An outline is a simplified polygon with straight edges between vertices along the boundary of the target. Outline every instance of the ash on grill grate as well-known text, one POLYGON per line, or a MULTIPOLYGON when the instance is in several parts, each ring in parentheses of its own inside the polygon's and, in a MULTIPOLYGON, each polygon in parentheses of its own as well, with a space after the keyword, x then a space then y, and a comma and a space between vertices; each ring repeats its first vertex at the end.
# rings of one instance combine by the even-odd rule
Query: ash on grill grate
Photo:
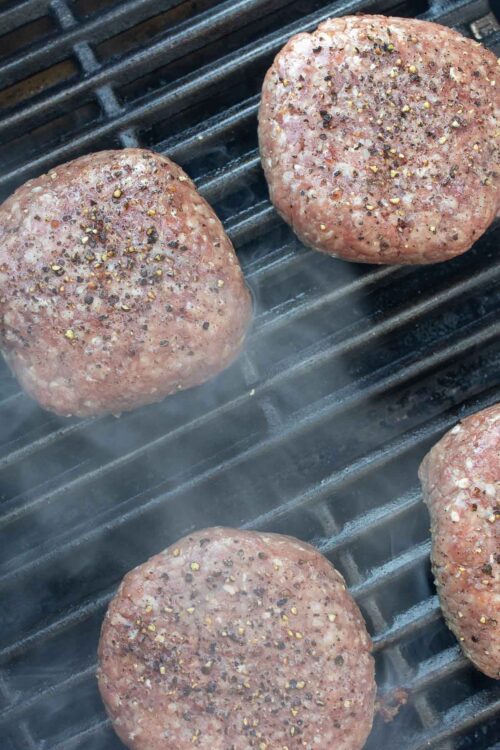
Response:
MULTIPOLYGON (((384 694, 402 686, 409 698, 390 725, 378 720, 366 748, 396 750, 493 750, 498 734, 499 687, 470 666, 442 621, 429 570, 428 518, 420 496, 415 469, 427 449, 457 418, 499 400, 499 227, 493 227, 469 253, 446 264, 422 268, 373 268, 350 265, 306 251, 278 219, 269 203, 257 153, 256 114, 262 75, 281 44, 296 30, 313 28, 327 16, 361 11, 420 16, 458 26, 463 33, 493 9, 485 0, 339 0, 236 0, 226 1, 138 0, 98 3, 93 0, 28 0, 0 5, 0 26, 10 44, 0 62, 0 161, 0 189, 4 195, 30 176, 88 150, 137 144, 165 152, 185 166, 224 219, 255 295, 258 315, 244 357, 214 382, 118 419, 63 420, 43 412, 21 394, 3 364, 0 368, 0 573, 0 693, 2 750, 121 748, 105 717, 94 678, 96 644, 106 605, 124 573, 193 528, 219 523, 290 533, 317 544, 342 571, 361 606, 374 639, 379 687, 384 694)), ((493 31, 484 42, 499 52, 499 34, 493 31)))

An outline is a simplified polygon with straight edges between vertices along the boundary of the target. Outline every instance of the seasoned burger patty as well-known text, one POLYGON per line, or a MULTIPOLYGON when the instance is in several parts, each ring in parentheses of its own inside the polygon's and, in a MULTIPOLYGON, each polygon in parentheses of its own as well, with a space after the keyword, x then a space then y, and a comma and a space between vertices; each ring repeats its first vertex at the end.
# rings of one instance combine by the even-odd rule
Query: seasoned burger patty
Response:
POLYGON ((465 653, 483 673, 500 680, 500 403, 465 419, 446 434, 426 456, 419 471, 425 499, 431 515, 432 549, 432 564, 442 608, 449 626, 457 637, 465 653))
POLYGON ((199 384, 228 365, 239 350, 251 315, 251 302, 234 250, 217 217, 181 168, 163 156, 139 149, 93 153, 65 164, 22 186, 0 207, 0 344, 6 359, 24 387, 44 407, 64 415, 88 415, 106 412, 118 413, 160 399, 176 390, 199 384))
POLYGON ((361 614, 346 589, 342 576, 314 548, 293 538, 279 535, 213 528, 191 534, 126 575, 105 617, 99 648, 99 686, 106 708, 121 739, 134 750, 190 750, 194 747, 209 750, 282 750, 360 750, 372 725, 375 691, 374 668, 369 639, 361 614))
POLYGON ((429 263, 448 259, 467 251, 493 220, 499 207, 498 132, 499 90, 494 85, 498 69, 496 57, 482 46, 441 25, 416 20, 373 16, 356 16, 327 20, 314 32, 295 35, 278 54, 265 78, 259 115, 259 138, 263 166, 274 205, 305 244, 330 254, 367 263, 429 263))

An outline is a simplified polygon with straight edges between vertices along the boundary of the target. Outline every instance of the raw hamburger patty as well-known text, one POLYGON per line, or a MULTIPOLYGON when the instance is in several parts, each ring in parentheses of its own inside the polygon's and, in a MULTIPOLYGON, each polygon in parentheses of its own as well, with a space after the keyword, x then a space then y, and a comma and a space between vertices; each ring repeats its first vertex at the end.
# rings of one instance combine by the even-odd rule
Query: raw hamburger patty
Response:
POLYGON ((118 413, 160 399, 176 390, 199 384, 228 365, 239 350, 252 312, 250 300, 234 250, 219 220, 181 168, 163 156, 139 148, 119 151, 104 151, 79 158, 21 186, 0 208, 0 344, 6 359, 24 387, 44 407, 64 415, 88 415, 106 412, 118 413))
POLYGON ((314 32, 295 35, 279 53, 265 78, 259 115, 259 136, 262 161, 274 205, 304 243, 329 254, 368 263, 429 263, 448 259, 467 251, 493 220, 499 207, 498 132, 499 91, 494 85, 498 69, 496 57, 478 44, 448 28, 428 22, 379 16, 354 16, 327 20, 314 32))
POLYGON ((137 750, 205 749, 218 750, 279 749, 354 750, 362 747, 372 725, 375 691, 374 668, 369 639, 361 614, 346 589, 342 576, 314 548, 293 538, 279 535, 214 528, 193 533, 127 574, 109 608, 102 629, 99 651, 100 666, 98 673, 100 691, 117 733, 128 746, 137 750))
POLYGON ((449 626, 457 637, 465 653, 481 671, 494 678, 500 679, 500 403, 465 419, 446 434, 426 456, 419 471, 425 499, 431 515, 432 549, 432 564, 442 608, 449 626))

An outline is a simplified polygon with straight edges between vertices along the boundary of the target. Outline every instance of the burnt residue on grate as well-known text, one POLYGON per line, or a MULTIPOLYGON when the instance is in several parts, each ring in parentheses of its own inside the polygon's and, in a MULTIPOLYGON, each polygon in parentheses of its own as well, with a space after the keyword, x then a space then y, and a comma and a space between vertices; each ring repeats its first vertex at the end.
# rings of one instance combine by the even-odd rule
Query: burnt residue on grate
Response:
MULTIPOLYGON (((468 253, 446 264, 422 268, 368 267, 345 263, 305 250, 278 218, 269 203, 257 152, 256 114, 263 73, 284 41, 299 29, 311 29, 328 16, 362 11, 422 17, 454 25, 466 34, 495 7, 484 0, 290 0, 200 0, 132 0, 98 3, 93 0, 25 0, 0 4, 0 27, 7 43, 0 64, 0 189, 4 196, 29 177, 88 150, 139 144, 167 154, 185 166, 224 220, 256 299, 256 318, 245 353, 231 369, 207 385, 116 419, 65 420, 44 412, 23 395, 3 364, 0 368, 0 732, 3 750, 79 749, 108 750, 121 747, 106 720, 94 678, 97 639, 104 609, 124 573, 190 530, 218 523, 294 534, 317 545, 344 574, 365 615, 375 646, 378 682, 386 719, 404 694, 406 700, 390 723, 377 719, 368 750, 493 750, 499 733, 500 687, 468 665, 442 620, 429 569, 429 524, 417 481, 416 468, 431 444, 459 418, 499 400, 499 227, 492 227, 468 253)), ((483 41, 498 53, 500 40, 493 24, 478 24, 493 31, 483 41)))

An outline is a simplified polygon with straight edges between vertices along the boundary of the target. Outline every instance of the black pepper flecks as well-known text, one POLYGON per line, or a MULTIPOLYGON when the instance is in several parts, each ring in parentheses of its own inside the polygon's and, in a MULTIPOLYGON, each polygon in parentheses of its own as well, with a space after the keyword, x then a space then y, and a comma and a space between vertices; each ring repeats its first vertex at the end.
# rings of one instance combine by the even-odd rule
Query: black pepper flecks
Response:
POLYGON ((288 538, 222 529, 211 529, 188 536, 129 575, 107 618, 100 647, 100 685, 106 701, 106 690, 121 690, 120 686, 107 684, 108 665, 117 657, 117 647, 126 642, 127 651, 119 651, 127 692, 121 694, 120 727, 134 726, 141 715, 147 716, 152 733, 164 731, 165 717, 172 716, 172 729, 175 733, 175 716, 161 706, 178 706, 179 718, 200 732, 201 747, 206 733, 205 716, 215 715, 221 720, 220 729, 210 730, 224 733, 224 742, 238 744, 241 733, 255 740, 255 747, 273 747, 286 740, 289 750, 303 750, 318 732, 324 737, 324 750, 334 747, 337 734, 333 722, 337 717, 344 733, 359 737, 359 747, 369 728, 374 696, 373 663, 369 654, 369 642, 360 614, 338 576, 317 552, 288 538), (343 657, 335 661, 336 678, 329 662, 334 658, 322 641, 329 632, 336 647, 342 647, 343 657), (334 696, 333 684, 338 685, 339 671, 343 671, 342 696, 334 696), (120 612, 120 619, 114 620, 113 612, 120 612), (355 689, 359 678, 362 691, 355 689), (161 577, 168 570, 168 581, 161 577))
POLYGON ((7 354, 12 369, 22 377, 29 369, 29 392, 47 408, 64 415, 117 414, 205 380, 227 365, 239 350, 251 311, 250 301, 234 251, 215 215, 177 165, 156 153, 145 159, 141 149, 125 149, 87 155, 61 166, 21 187, 0 209, 5 234, 0 261, 8 270, 0 273, 0 299, 8 300, 6 311, 13 325, 2 329, 0 344, 7 354), (203 322, 216 322, 210 337, 203 334, 203 322), (12 243, 21 262, 13 264, 12 243), (217 283, 222 276, 226 285, 222 293, 217 283))
POLYGON ((389 19, 379 16, 362 16, 328 20, 314 33, 293 38, 277 57, 265 80, 259 118, 260 147, 273 201, 304 242, 327 252, 369 262, 433 262, 464 252, 491 221, 496 212, 498 174, 490 175, 491 165, 499 160, 491 92, 497 70, 495 57, 481 47, 450 30, 410 19, 389 19), (364 219, 363 239, 359 239, 359 202, 375 206, 364 219), (474 212, 465 196, 472 191, 482 194, 482 209, 474 212), (383 234, 387 246, 382 249, 374 235, 383 234), (349 165, 340 176, 336 167, 341 162, 349 165))

